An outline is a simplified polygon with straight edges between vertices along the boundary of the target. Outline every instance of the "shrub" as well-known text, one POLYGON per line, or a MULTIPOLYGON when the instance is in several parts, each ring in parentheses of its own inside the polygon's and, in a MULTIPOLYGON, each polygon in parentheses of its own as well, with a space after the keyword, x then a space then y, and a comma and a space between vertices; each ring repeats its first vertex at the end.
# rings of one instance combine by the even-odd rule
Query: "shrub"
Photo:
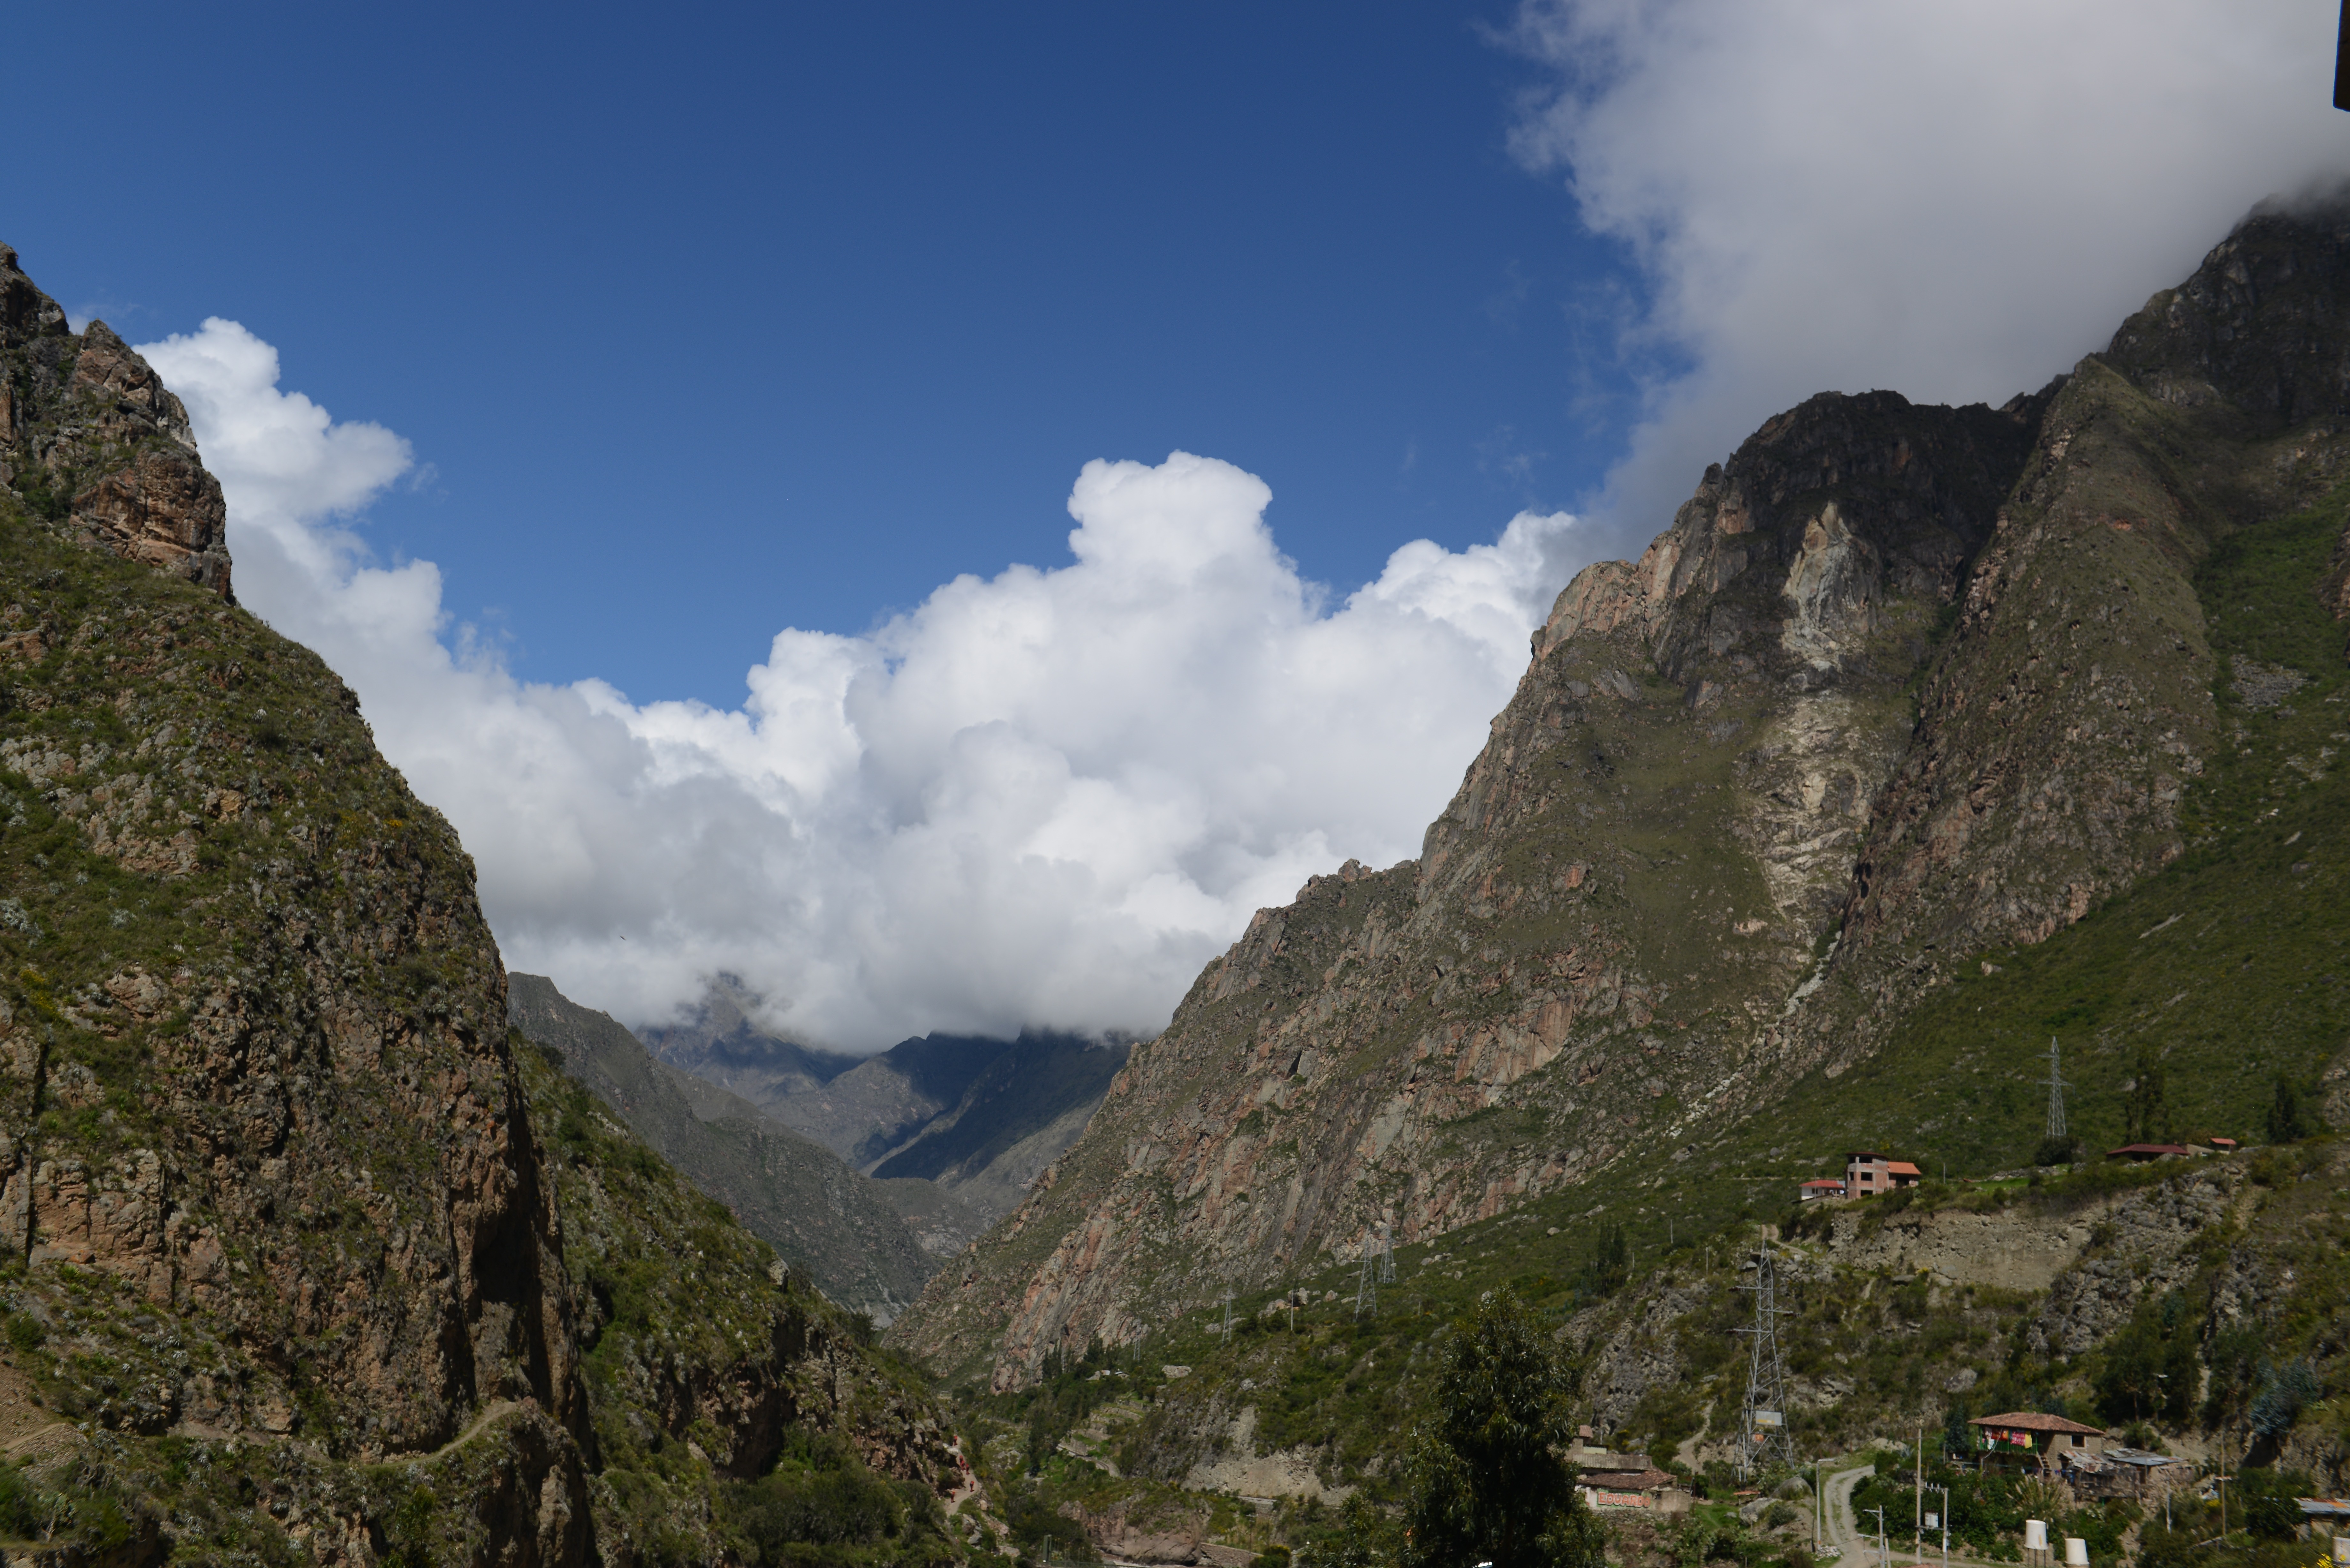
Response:
POLYGON ((1500 1568, 1600 1568, 1603 1532, 1583 1504, 1556 1453, 1575 1436, 1566 1404, 1571 1387, 1540 1318, 1504 1288, 1483 1298, 1474 1317, 1452 1341, 1439 1376, 1431 1417, 1417 1435, 1407 1481, 1404 1562, 1429 1566, 1489 1561, 1500 1568))
POLYGON ((2280 1438, 2291 1429, 2305 1407, 2322 1397, 2323 1389, 2307 1360, 2296 1360, 2281 1366, 2265 1366, 2262 1389, 2251 1405, 2249 1420, 2254 1432, 2263 1437, 2280 1438))

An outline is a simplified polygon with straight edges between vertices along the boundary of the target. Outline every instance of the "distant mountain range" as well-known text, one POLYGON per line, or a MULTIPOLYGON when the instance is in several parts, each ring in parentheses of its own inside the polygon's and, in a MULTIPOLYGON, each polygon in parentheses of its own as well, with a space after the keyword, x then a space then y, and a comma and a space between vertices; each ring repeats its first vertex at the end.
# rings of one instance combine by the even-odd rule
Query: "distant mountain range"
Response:
POLYGON ((569 1001, 546 977, 516 973, 508 975, 508 1011, 511 1021, 704 1193, 729 1206, 742 1223, 834 1299, 887 1322, 913 1299, 936 1264, 900 1214, 886 1184, 873 1182, 823 1147, 773 1120, 735 1095, 651 1057, 633 1033, 608 1015, 569 1001))
POLYGON ((640 1030, 640 1039, 661 1063, 733 1093, 886 1185, 913 1178, 933 1185, 979 1219, 975 1226, 912 1189, 899 1189, 900 1205, 932 1204, 916 1223, 941 1242, 957 1234, 951 1251, 1019 1203, 1035 1177, 1075 1142, 1128 1054, 1124 1044, 1099 1044, 1070 1034, 1025 1032, 1016 1041, 941 1034, 913 1038, 864 1060, 811 1048, 767 1033, 752 1019, 759 1000, 730 977, 721 977, 686 1022, 640 1030))

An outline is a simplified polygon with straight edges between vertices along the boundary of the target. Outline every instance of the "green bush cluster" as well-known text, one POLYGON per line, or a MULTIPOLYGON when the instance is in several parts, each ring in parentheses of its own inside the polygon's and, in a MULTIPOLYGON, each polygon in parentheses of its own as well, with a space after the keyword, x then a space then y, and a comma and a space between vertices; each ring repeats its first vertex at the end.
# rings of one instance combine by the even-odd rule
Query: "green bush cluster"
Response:
POLYGON ((746 1549, 746 1561, 763 1565, 820 1562, 916 1563, 946 1559, 951 1554, 941 1509, 927 1489, 877 1475, 859 1461, 837 1436, 795 1428, 771 1472, 754 1480, 727 1482, 719 1492, 719 1513, 725 1530, 746 1549), (843 1555, 838 1548, 879 1548, 880 1552, 843 1555))

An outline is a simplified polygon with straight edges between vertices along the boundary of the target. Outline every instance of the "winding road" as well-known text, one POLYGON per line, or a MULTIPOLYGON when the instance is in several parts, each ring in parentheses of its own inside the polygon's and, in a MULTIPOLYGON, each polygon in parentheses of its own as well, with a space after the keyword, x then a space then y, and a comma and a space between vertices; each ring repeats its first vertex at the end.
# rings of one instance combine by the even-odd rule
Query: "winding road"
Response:
POLYGON ((1824 1548, 1834 1552, 1840 1568, 1872 1568, 1877 1559, 1874 1535, 1864 1533, 1852 1509, 1852 1496, 1859 1481, 1875 1474, 1874 1465, 1833 1472, 1827 1479, 1825 1490, 1827 1534, 1824 1548))

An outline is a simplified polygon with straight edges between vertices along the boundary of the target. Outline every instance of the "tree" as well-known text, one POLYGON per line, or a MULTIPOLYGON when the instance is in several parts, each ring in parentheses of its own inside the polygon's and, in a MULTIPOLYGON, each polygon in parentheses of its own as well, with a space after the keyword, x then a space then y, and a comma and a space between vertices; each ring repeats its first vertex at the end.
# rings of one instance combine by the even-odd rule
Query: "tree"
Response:
POLYGON ((1618 1221, 1604 1228, 1598 1239, 1590 1268, 1593 1293, 1602 1296, 1612 1294, 1628 1282, 1631 1269, 1631 1253, 1623 1225, 1618 1221))
POLYGON ((2151 1414, 2175 1423, 2187 1417, 2200 1375, 2198 1364, 2199 1325, 2188 1318, 2185 1297, 2174 1290, 2157 1302, 2142 1303, 2126 1325, 2109 1339, 2100 1355, 2093 1383, 2108 1414, 2115 1418, 2141 1419, 2151 1414))
POLYGON ((2276 1075, 2272 1104, 2267 1114, 2267 1139, 2273 1144, 2291 1143, 2315 1131, 2315 1118, 2309 1113, 2299 1089, 2282 1070, 2276 1075))
POLYGON ((1403 1561, 1415 1568, 1490 1561, 1497 1568, 1603 1568, 1603 1532, 1582 1501, 1560 1454, 1574 1434, 1567 1406, 1571 1384, 1554 1352, 1542 1320, 1505 1288, 1489 1294, 1454 1338, 1438 1378, 1432 1417, 1416 1434, 1407 1482, 1403 1561))
POLYGON ((2251 1405, 2249 1422, 2256 1435, 2280 1438, 2292 1428, 2304 1409, 2323 1397, 2323 1388, 2307 1360, 2296 1359, 2281 1366, 2264 1366, 2263 1387, 2251 1405))
POLYGON ((2141 1045, 2137 1054, 2133 1083, 2126 1103, 2126 1142, 2155 1142, 2166 1138, 2170 1128, 2164 1071, 2149 1048, 2141 1045))
POLYGON ((1946 1413, 1942 1439, 1946 1454, 1964 1456, 1970 1452, 1974 1445, 1968 1402, 1962 1397, 1950 1403, 1946 1413))
POLYGON ((1309 1550, 1302 1558, 1307 1568, 1379 1568, 1391 1561, 1392 1528, 1358 1489, 1341 1506, 1336 1528, 1326 1542, 1309 1550))

